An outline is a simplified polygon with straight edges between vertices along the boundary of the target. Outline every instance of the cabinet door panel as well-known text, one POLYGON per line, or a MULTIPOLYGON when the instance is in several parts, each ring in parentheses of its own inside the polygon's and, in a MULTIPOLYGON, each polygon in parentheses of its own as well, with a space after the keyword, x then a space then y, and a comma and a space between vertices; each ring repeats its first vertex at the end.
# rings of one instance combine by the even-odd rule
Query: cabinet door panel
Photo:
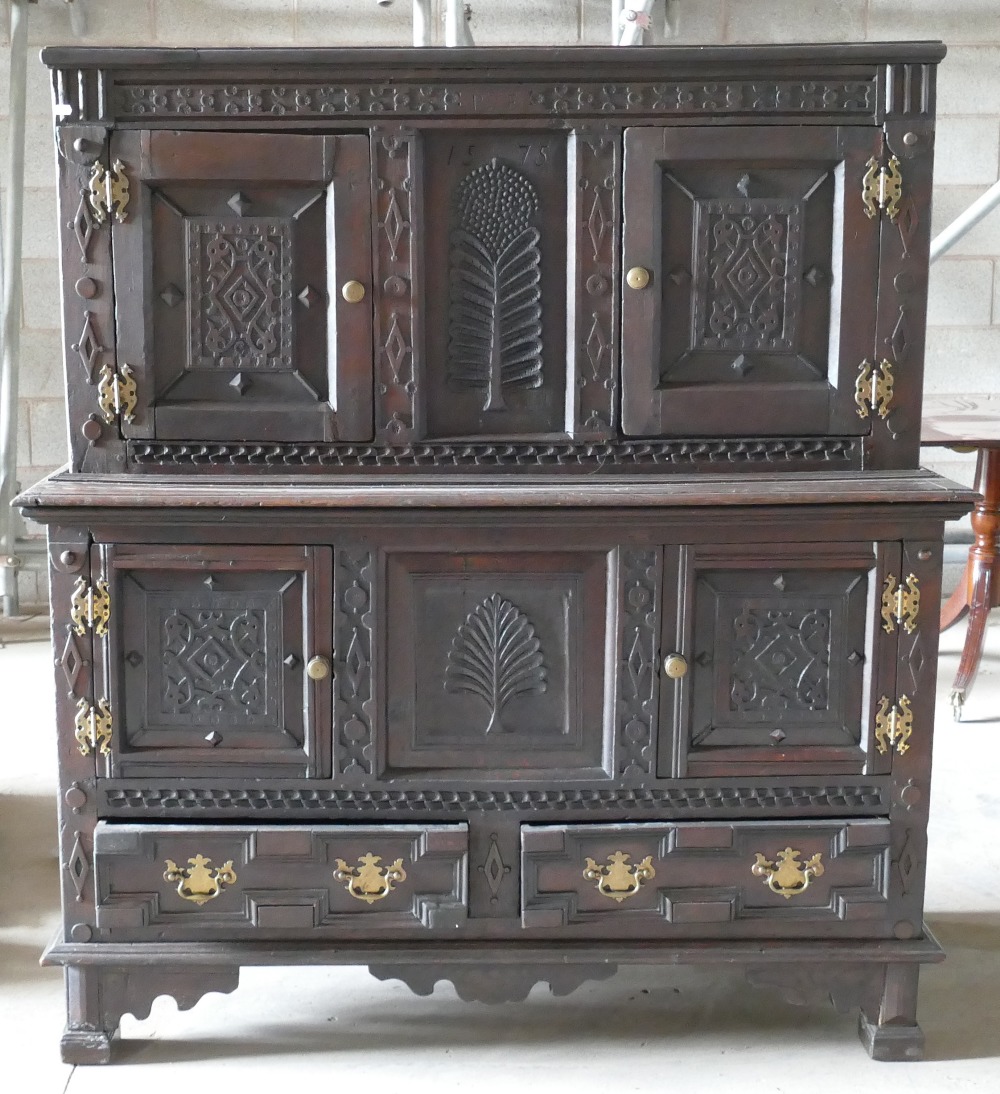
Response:
POLYGON ((134 421, 124 425, 125 435, 160 439, 274 441, 366 440, 372 437, 371 302, 347 303, 340 291, 343 282, 356 279, 371 293, 370 214, 367 138, 267 134, 128 132, 114 134, 111 151, 135 177, 131 216, 113 229, 119 361, 135 371, 139 398, 134 421))
POLYGON ((878 598, 886 573, 893 572, 898 549, 861 544, 809 544, 791 548, 778 545, 732 550, 685 549, 681 554, 681 599, 664 607, 664 649, 681 651, 690 665, 684 678, 663 682, 668 696, 661 700, 660 775, 667 777, 773 772, 877 773, 888 769, 888 758, 879 753, 871 730, 876 695, 891 694, 895 639, 878 628, 878 598))
POLYGON ((112 600, 111 626, 102 648, 115 720, 110 775, 153 774, 187 776, 259 772, 317 777, 329 771, 331 679, 309 680, 304 669, 311 656, 331 657, 331 552, 325 548, 182 548, 132 552, 126 545, 102 549, 112 600))
POLYGON ((861 363, 873 353, 879 243, 877 227, 865 218, 860 190, 866 162, 881 152, 881 134, 868 128, 773 127, 758 131, 696 128, 633 129, 626 132, 624 268, 642 267, 651 274, 647 288, 623 288, 623 427, 627 433, 701 436, 863 434, 871 421, 858 415, 853 392, 861 363))

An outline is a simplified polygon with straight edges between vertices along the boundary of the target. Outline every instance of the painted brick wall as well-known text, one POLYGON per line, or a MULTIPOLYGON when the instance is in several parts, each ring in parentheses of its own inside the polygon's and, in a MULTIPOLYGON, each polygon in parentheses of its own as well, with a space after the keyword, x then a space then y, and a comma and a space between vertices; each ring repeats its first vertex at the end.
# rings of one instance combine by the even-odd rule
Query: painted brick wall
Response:
MULTIPOLYGON (((940 74, 939 127, 933 226, 938 231, 997 178, 1000 167, 1000 2, 996 0, 659 0, 655 18, 657 40, 680 43, 883 40, 941 38, 950 48, 940 74)), ((373 0, 74 0, 87 25, 84 38, 73 35, 70 6, 62 0, 42 0, 29 11, 31 46, 66 43, 153 45, 407 45, 411 40, 408 0, 383 8, 373 0)), ((19 453, 21 482, 27 485, 65 461, 66 444, 61 382, 53 156, 46 72, 34 58, 29 67, 28 132, 23 279, 24 285, 19 453)), ((927 370, 927 390, 1000 391, 1000 209, 985 220, 932 269, 927 370)), ((473 31, 479 44, 598 44, 610 38, 608 0, 474 0, 473 31)), ((968 459, 930 451, 926 461, 948 475, 970 481, 972 470, 968 459)), ((8 72, 6 51, 0 52, 0 164, 6 164, 8 72)), ((9 41, 9 0, 0 0, 0 45, 9 41)), ((25 575, 25 599, 39 597, 31 575, 25 575)), ((444 0, 435 1, 439 31, 444 0)))

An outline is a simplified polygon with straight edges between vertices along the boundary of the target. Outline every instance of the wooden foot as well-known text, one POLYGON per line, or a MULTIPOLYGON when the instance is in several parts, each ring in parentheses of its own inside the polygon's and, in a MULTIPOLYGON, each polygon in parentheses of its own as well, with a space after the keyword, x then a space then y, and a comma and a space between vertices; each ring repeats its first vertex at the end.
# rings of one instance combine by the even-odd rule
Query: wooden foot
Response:
POLYGON ((922 1059, 924 1050, 924 1036, 916 1020, 917 991, 920 966, 915 964, 889 964, 884 967, 880 990, 863 1003, 859 1020, 859 1037, 872 1059, 882 1061, 904 1061, 922 1059))
POLYGON ((67 1027, 61 1040, 61 1056, 63 1063, 77 1065, 108 1064, 111 1060, 111 1046, 112 1036, 103 1030, 74 1029, 67 1027))

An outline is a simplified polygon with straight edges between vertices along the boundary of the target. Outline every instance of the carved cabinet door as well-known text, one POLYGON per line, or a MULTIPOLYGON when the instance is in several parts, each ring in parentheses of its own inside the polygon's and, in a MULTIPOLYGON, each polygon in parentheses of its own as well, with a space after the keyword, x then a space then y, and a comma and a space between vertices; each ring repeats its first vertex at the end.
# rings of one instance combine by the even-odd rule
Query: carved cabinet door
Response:
POLYGON ((679 555, 678 598, 664 599, 662 650, 668 659, 661 687, 659 773, 663 778, 760 774, 883 773, 891 768, 891 749, 878 732, 880 709, 894 699, 898 631, 894 622, 884 627, 879 610, 881 594, 899 570, 899 544, 857 543, 682 548, 679 555), (688 671, 670 679, 670 653, 681 655, 688 671))
POLYGON ((125 436, 204 441, 299 441, 366 440, 372 437, 370 191, 368 137, 288 134, 133 131, 113 135, 111 156, 122 163, 132 188, 125 222, 113 225, 119 374, 128 365, 136 384, 136 406, 121 422, 125 436))
POLYGON ((870 431, 870 409, 860 409, 854 397, 860 371, 874 351, 879 243, 879 225, 867 217, 861 191, 868 160, 881 154, 881 132, 861 127, 778 126, 754 129, 724 127, 631 128, 625 135, 623 258, 623 429, 631 435, 719 436, 857 435, 870 431))
POLYGON ((332 560, 330 548, 280 547, 137 547, 110 545, 96 548, 95 570, 107 580, 111 603, 108 630, 97 650, 97 685, 108 697, 113 723, 107 773, 113 776, 279 775, 317 777, 328 774, 332 694, 330 664, 332 656, 332 560))

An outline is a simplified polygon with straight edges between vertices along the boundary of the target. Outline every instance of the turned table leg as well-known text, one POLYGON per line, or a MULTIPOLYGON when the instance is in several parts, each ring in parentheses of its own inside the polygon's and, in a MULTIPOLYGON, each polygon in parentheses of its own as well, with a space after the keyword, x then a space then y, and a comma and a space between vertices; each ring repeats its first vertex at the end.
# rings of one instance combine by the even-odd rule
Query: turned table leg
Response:
MULTIPOLYGON (((961 720, 963 705, 972 689, 981 661, 990 609, 1000 604, 1000 584, 995 579, 1000 559, 1000 449, 979 449, 975 488, 984 496, 974 507, 971 519, 975 539, 960 588, 969 612, 968 631, 951 693, 951 700, 956 721, 961 720)), ((942 612, 942 625, 958 600, 957 590, 942 612)), ((961 615, 959 610, 950 621, 961 615)))

